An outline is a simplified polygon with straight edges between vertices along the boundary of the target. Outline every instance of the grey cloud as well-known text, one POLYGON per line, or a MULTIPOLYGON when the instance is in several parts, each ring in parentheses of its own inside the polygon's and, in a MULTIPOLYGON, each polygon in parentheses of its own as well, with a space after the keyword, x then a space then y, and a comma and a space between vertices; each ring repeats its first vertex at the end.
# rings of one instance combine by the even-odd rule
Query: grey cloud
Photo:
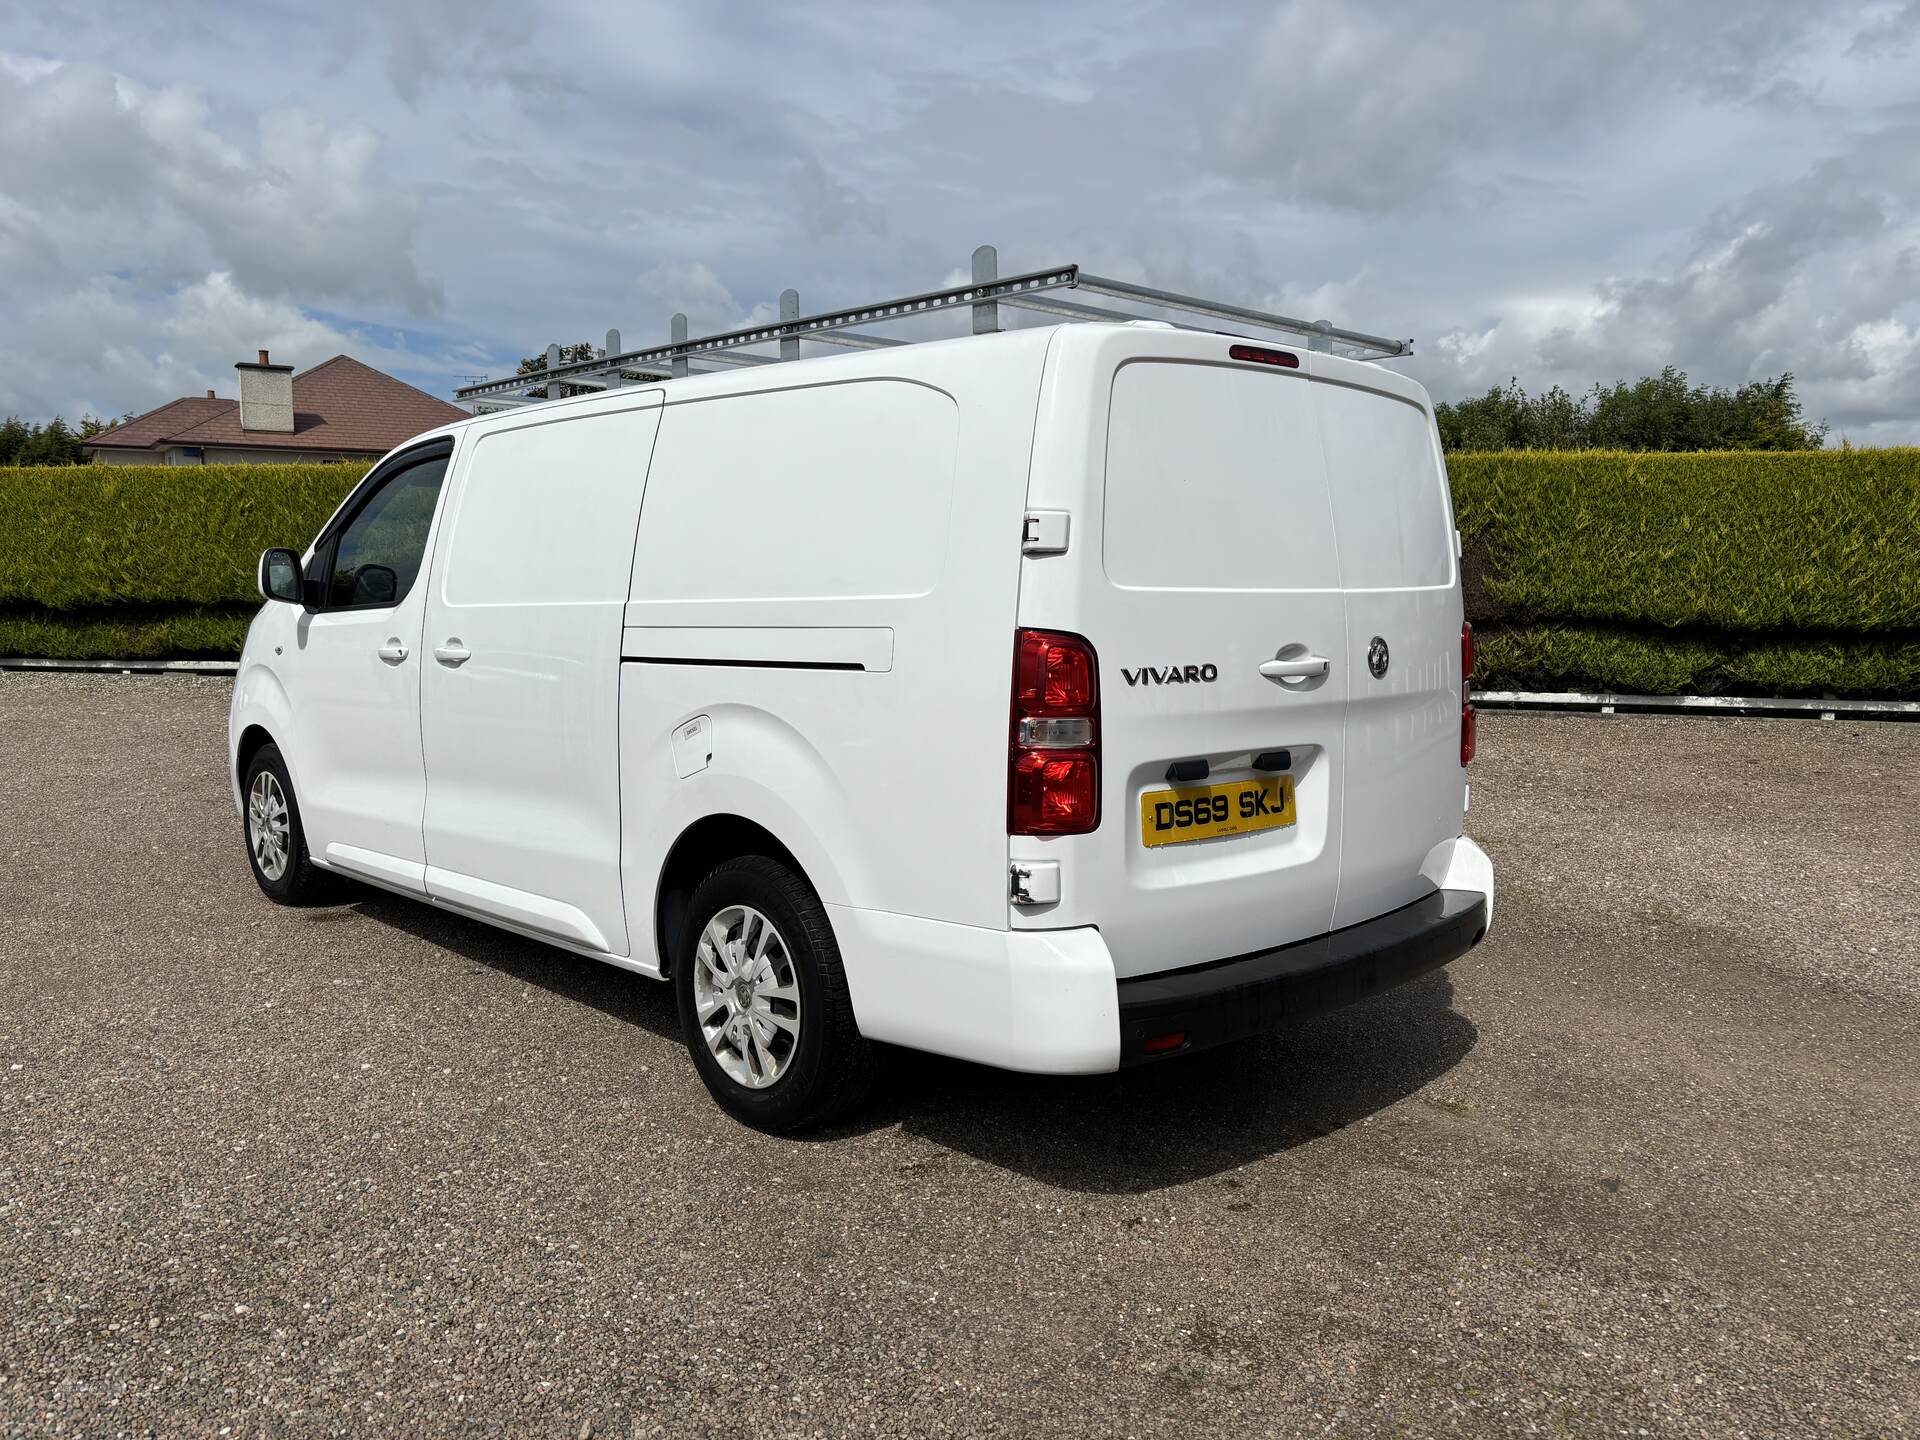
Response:
POLYGON ((1731 7, 1636 0, 1493 7, 1468 24, 1455 6, 1294 1, 1279 7, 1252 46, 1247 85, 1231 92, 1222 126, 1226 163, 1235 173, 1268 182, 1290 197, 1363 212, 1391 211, 1445 199, 1481 204, 1501 190, 1501 170, 1554 169, 1553 141, 1664 92, 1693 92, 1723 103, 1784 99, 1793 85, 1779 73, 1802 35, 1830 12, 1777 0, 1731 7))
POLYGON ((149 89, 91 66, 69 65, 31 81, 0 74, 0 188, 16 211, 73 240, 62 253, 116 271, 148 271, 173 281, 214 270, 230 271, 248 290, 321 302, 341 299, 395 303, 428 314, 442 303, 439 286, 420 272, 410 250, 415 208, 407 196, 383 193, 371 172, 378 139, 360 127, 333 128, 298 112, 275 110, 260 115, 253 135, 236 138, 216 131, 204 101, 182 88, 149 89))
POLYGON ((1914 136, 1920 86, 1903 59, 1916 9, 1862 0, 1680 4, 1633 0, 1435 6, 1400 0, 1193 7, 1176 3, 740 6, 661 3, 568 6, 392 0, 371 11, 102 3, 0 20, 0 265, 0 327, 26 338, 0 361, 0 407, 133 403, 154 388, 225 380, 234 343, 353 348, 439 390, 452 372, 502 369, 545 343, 621 330, 631 344, 662 338, 672 310, 719 329, 766 311, 784 285, 818 308, 918 289, 964 270, 975 243, 996 243, 1008 271, 1064 261, 1419 340, 1410 369, 1445 399, 1509 376, 1575 388, 1675 362, 1710 384, 1793 368, 1813 409, 1860 438, 1920 438, 1914 136), (66 62, 70 89, 17 100, 48 59, 66 62))

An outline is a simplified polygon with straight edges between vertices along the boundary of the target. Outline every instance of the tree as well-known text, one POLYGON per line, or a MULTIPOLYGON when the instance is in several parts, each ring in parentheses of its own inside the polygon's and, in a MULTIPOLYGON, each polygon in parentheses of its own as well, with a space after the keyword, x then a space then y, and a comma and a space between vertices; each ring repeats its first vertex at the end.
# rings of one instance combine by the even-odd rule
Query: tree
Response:
POLYGON ((15 416, 8 416, 4 423, 0 425, 0 465, 18 465, 20 455, 32 437, 32 432, 27 425, 15 416))
MULTIPOLYGON (((560 345, 560 363, 569 364, 594 359, 600 353, 591 342, 583 341, 568 345, 560 345)), ((516 370, 517 376, 544 372, 547 367, 547 358, 544 352, 538 355, 521 359, 516 370)), ((546 399, 549 394, 545 386, 527 393, 534 398, 546 399)))
POLYGON ((18 463, 25 465, 72 465, 81 463, 87 458, 80 447, 80 440, 61 417, 55 416, 46 426, 35 428, 20 453, 18 463))
POLYGON ((1788 371, 1773 379, 1750 382, 1736 390, 1690 386, 1686 374, 1669 365, 1658 375, 1604 387, 1596 383, 1578 402, 1557 386, 1533 398, 1514 380, 1507 387, 1493 386, 1484 396, 1434 406, 1443 445, 1447 450, 1612 448, 1645 451, 1681 451, 1735 449, 1794 450, 1820 448, 1828 432, 1827 423, 1806 423, 1788 371))
POLYGON ((118 418, 104 421, 90 414, 83 416, 78 425, 77 434, 82 441, 88 440, 134 418, 133 412, 127 412, 118 418))

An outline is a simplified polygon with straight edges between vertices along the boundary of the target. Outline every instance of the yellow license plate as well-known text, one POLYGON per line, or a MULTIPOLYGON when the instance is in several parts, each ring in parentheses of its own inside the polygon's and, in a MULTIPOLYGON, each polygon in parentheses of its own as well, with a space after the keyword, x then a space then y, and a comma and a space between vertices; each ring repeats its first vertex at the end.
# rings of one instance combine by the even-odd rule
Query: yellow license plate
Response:
POLYGON ((1216 784, 1148 791, 1141 796, 1141 828, 1143 844, 1149 847, 1242 834, 1293 825, 1297 820, 1294 777, 1290 774, 1216 784))

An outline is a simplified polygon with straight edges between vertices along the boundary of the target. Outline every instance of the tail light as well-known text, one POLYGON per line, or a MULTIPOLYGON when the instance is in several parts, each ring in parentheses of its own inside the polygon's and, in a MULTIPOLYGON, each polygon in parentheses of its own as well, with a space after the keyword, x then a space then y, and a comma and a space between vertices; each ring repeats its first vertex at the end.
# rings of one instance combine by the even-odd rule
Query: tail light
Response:
POLYGON ((1078 636, 1024 629, 1016 632, 1008 779, 1008 830, 1013 835, 1053 835, 1089 833, 1097 827, 1099 818, 1099 696, 1096 655, 1090 644, 1078 636))
POLYGON ((1472 762, 1475 756, 1477 740, 1477 714, 1471 700, 1471 677, 1474 671, 1475 655, 1471 622, 1463 622, 1461 633, 1461 659, 1462 663, 1460 751, 1460 763, 1464 766, 1472 762))

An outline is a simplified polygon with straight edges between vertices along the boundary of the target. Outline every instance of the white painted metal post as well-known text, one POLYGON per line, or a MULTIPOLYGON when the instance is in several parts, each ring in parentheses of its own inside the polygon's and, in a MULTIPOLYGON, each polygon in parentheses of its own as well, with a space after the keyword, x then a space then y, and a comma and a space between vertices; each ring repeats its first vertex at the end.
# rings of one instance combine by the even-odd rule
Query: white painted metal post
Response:
MULTIPOLYGON (((676 345, 685 343, 688 338, 688 317, 683 313, 675 313, 671 318, 670 339, 676 345)), ((677 355, 672 358, 670 365, 672 375, 676 377, 686 377, 689 372, 688 362, 685 355, 677 355)))
MULTIPOLYGON (((782 291, 779 300, 779 318, 783 323, 797 319, 800 315, 798 290, 789 288, 782 291)), ((797 336, 783 336, 779 342, 779 358, 783 361, 797 360, 800 356, 800 342, 797 336)))
MULTIPOLYGON (((997 249, 990 245, 983 245, 976 248, 972 255, 972 279, 975 284, 989 283, 997 280, 997 249)), ((975 334, 996 333, 999 329, 997 303, 990 301, 979 301, 972 304, 972 327, 975 334)))
MULTIPOLYGON (((613 328, 606 332, 603 356, 608 358, 621 353, 621 337, 618 328, 613 328)), ((619 388, 623 382, 618 367, 611 367, 602 377, 607 389, 619 388)))
MULTIPOLYGON (((556 343, 550 343, 546 351, 546 367, 549 373, 553 371, 561 364, 561 347, 556 343)), ((561 398, 561 389, 557 382, 550 381, 545 387, 547 400, 551 400, 561 398)))

